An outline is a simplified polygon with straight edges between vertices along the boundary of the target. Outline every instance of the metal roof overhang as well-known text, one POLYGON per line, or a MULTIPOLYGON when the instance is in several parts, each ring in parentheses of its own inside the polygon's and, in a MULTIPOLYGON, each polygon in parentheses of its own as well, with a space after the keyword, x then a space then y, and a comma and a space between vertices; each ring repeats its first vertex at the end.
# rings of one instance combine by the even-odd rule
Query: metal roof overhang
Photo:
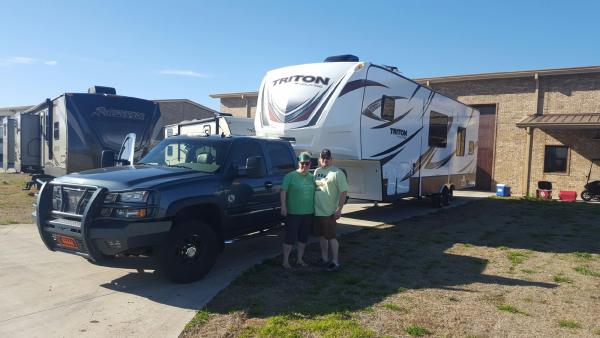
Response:
POLYGON ((554 114, 532 115, 527 117, 516 124, 518 128, 535 127, 533 128, 549 129, 600 129, 600 113, 589 113, 587 114, 554 114))

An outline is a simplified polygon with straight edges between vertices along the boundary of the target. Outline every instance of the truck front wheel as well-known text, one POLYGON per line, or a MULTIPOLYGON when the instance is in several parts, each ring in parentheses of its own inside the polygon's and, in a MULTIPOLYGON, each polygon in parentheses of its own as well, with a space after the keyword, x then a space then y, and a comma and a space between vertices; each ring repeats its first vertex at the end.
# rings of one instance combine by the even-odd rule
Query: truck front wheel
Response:
POLYGON ((209 226, 202 222, 198 221, 185 221, 177 224, 171 231, 164 245, 160 248, 159 258, 160 266, 164 273, 172 281, 180 283, 189 283, 200 279, 207 274, 214 264, 218 253, 218 238, 214 231, 209 226))

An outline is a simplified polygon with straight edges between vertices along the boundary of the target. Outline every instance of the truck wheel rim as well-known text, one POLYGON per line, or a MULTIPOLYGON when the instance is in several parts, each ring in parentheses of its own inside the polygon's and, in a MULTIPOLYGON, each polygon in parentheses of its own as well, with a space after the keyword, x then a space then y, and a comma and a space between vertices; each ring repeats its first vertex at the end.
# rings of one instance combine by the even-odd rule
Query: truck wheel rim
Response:
POLYGON ((200 240, 197 236, 193 236, 183 241, 183 243, 178 248, 176 254, 181 262, 189 264, 195 262, 199 259, 202 246, 200 240))

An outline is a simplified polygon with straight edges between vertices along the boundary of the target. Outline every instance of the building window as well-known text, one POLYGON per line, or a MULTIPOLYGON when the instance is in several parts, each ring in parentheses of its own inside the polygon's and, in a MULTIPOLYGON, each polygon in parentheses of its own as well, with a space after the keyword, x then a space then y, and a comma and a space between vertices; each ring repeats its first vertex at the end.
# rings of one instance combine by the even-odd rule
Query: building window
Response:
POLYGON ((544 169, 544 173, 566 173, 568 166, 568 161, 569 147, 565 146, 545 146, 544 169))
POLYGON ((456 156, 464 156, 465 154, 466 131, 466 128, 460 127, 458 127, 457 134, 456 152, 456 156))
POLYGON ((383 120, 392 121, 394 120, 395 103, 395 99, 393 97, 385 96, 386 95, 382 96, 382 106, 381 117, 383 120))
POLYGON ((448 125, 449 120, 448 116, 431 110, 430 116, 429 135, 428 141, 428 145, 431 147, 446 148, 447 143, 448 125))

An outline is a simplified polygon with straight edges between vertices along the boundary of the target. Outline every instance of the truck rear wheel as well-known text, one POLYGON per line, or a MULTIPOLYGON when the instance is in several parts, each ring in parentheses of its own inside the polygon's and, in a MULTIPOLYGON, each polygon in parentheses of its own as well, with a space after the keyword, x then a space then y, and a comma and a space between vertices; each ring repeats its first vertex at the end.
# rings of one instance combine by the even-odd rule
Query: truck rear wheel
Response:
POLYGON ((185 221, 177 224, 171 231, 166 242, 160 250, 159 257, 160 267, 168 278, 174 282, 183 283, 189 283, 200 279, 207 274, 214 264, 218 253, 218 238, 214 231, 205 223, 198 221, 185 221))

